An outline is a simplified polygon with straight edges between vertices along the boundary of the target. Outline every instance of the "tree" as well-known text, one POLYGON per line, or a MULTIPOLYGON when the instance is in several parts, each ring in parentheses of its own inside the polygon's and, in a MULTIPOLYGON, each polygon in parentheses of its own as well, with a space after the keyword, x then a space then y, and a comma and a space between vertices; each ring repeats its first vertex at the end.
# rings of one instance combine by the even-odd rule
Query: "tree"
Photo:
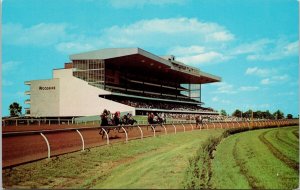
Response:
POLYGON ((13 102, 9 107, 10 115, 12 117, 20 116, 22 113, 22 106, 20 106, 17 102, 13 102))
POLYGON ((291 114, 287 114, 287 119, 293 119, 293 115, 291 114))
POLYGON ((274 119, 274 117, 269 111, 268 109, 267 111, 263 112, 262 111, 263 118, 268 119, 274 119))
POLYGON ((276 120, 277 119, 283 119, 284 117, 284 113, 279 110, 277 110, 277 111, 273 113, 273 114, 276 120))
POLYGON ((226 116, 227 116, 227 114, 225 110, 223 108, 220 112, 221 115, 226 116))
POLYGON ((259 119, 263 118, 263 112, 262 112, 258 110, 259 111, 253 112, 253 117, 256 118, 261 118, 259 119))
POLYGON ((241 117, 242 113, 239 109, 236 109, 232 114, 232 116, 239 117, 241 117))
POLYGON ((252 118, 252 112, 253 112, 250 108, 249 110, 243 113, 244 117, 248 118, 252 118))

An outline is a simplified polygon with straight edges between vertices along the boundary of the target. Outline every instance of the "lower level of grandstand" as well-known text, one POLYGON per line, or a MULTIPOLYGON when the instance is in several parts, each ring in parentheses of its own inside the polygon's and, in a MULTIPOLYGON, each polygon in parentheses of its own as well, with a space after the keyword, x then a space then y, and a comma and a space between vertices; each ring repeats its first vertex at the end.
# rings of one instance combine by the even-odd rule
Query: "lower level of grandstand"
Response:
POLYGON ((180 101, 164 99, 150 98, 143 97, 139 96, 133 96, 117 94, 111 95, 104 95, 100 97, 107 99, 123 104, 130 106, 135 108, 136 112, 135 114, 138 115, 148 115, 146 114, 150 112, 159 113, 164 113, 170 115, 177 115, 181 114, 188 115, 192 115, 192 116, 197 114, 206 115, 218 115, 218 112, 212 109, 213 108, 208 108, 202 107, 199 103, 195 102, 180 101))

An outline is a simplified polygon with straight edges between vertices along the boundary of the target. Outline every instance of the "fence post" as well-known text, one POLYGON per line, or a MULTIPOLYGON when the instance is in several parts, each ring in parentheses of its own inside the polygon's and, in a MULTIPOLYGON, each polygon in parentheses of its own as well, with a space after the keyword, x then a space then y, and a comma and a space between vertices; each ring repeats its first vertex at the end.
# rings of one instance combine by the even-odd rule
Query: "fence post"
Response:
POLYGON ((155 136, 155 129, 151 124, 150 126, 152 129, 154 133, 154 138, 155 136))
POLYGON ((162 126, 164 129, 165 130, 165 134, 167 134, 167 131, 165 126, 163 124, 162 126))
POLYGON ((38 122, 40 127, 41 120, 39 118, 38 122))
POLYGON ((18 123, 16 118, 16 126, 18 126, 18 123))
POLYGON ((105 132, 107 140, 107 145, 109 145, 109 138, 108 134, 104 128, 100 128, 105 132))
POLYGON ((185 127, 183 123, 182 125, 184 129, 184 133, 185 131, 185 127))
POLYGON ((213 122, 212 121, 214 128, 215 130, 215 123, 213 122))
POLYGON ((174 124, 171 125, 174 127, 175 133, 176 135, 176 128, 174 124))
POLYGON ((29 125, 29 120, 27 118, 27 125, 29 125))
POLYGON ((50 158, 51 154, 50 145, 46 137, 43 133, 40 133, 40 134, 44 139, 47 145, 48 153, 48 160, 50 158))
POLYGON ((223 127, 220 121, 219 123, 221 127, 222 130, 223 128, 223 127))
POLYGON ((125 127, 121 127, 125 133, 126 137, 126 144, 128 141, 128 136, 127 131, 123 128, 125 127))
POLYGON ((58 120, 60 126, 60 118, 58 116, 58 120))
POLYGON ((138 126, 137 126, 139 129, 141 133, 141 139, 143 139, 143 134, 142 129, 138 126))
POLYGON ((191 122, 190 125, 192 128, 192 132, 193 130, 193 126, 191 122))
POLYGON ((85 147, 84 139, 82 135, 79 131, 80 130, 76 130, 79 135, 80 135, 82 143, 82 151, 84 151, 85 147))
POLYGON ((208 124, 206 123, 205 122, 207 129, 208 131, 208 124))

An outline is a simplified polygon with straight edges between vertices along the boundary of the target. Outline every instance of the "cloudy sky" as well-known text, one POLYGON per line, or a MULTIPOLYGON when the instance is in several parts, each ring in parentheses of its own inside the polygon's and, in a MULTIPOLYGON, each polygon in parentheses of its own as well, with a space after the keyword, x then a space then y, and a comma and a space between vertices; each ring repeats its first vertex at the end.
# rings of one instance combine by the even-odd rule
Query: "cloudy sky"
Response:
POLYGON ((269 110, 274 113, 278 108, 286 114, 291 112, 294 116, 298 115, 299 96, 298 83, 298 2, 293 0, 159 0, 30 0, 4 0, 2 6, 3 59, 2 64, 2 115, 9 115, 8 108, 9 104, 15 101, 26 107, 24 100, 30 98, 23 93, 29 89, 23 81, 52 78, 52 68, 62 68, 65 62, 69 61, 69 54, 104 48, 117 47, 139 47, 155 54, 160 55, 172 54, 178 60, 202 70, 222 77, 222 82, 213 84, 203 85, 202 99, 207 107, 212 107, 218 110, 224 109, 230 114, 236 109, 269 110))

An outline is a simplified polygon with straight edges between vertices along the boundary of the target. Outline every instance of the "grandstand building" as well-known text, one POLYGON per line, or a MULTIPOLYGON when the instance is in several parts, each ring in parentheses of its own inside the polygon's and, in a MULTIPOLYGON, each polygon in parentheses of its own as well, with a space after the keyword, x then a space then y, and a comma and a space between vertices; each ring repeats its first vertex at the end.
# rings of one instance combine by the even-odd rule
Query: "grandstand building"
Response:
POLYGON ((30 106, 26 110, 26 115, 32 117, 69 117, 99 115, 105 108, 113 112, 118 111, 125 112, 129 112, 135 115, 142 115, 148 112, 182 113, 191 114, 218 114, 213 110, 208 108, 204 108, 201 99, 201 85, 221 81, 220 77, 209 74, 175 60, 175 56, 167 56, 161 57, 148 52, 139 48, 111 48, 70 55, 70 62, 65 64, 64 69, 53 69, 53 78, 46 80, 33 80, 24 82, 31 88, 24 93, 31 97, 24 102, 30 106))

